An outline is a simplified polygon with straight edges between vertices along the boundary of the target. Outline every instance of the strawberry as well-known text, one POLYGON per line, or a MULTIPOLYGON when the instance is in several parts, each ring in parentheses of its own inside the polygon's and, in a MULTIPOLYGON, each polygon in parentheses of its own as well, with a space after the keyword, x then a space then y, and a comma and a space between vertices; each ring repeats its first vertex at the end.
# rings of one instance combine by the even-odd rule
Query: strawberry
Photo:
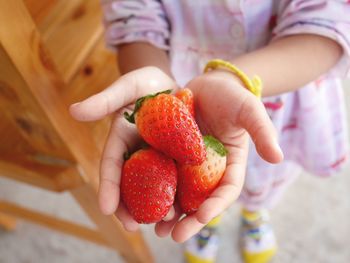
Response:
POLYGON ((135 122, 140 135, 148 144, 172 158, 181 163, 188 164, 200 164, 205 160, 206 152, 204 142, 198 126, 194 118, 189 111, 186 106, 181 100, 170 94, 170 90, 141 98, 136 101, 134 113, 130 115, 125 112, 125 117, 131 122, 135 122))
POLYGON ((207 152, 206 160, 202 164, 198 165, 178 164, 178 190, 177 196, 181 208, 184 213, 190 214, 196 211, 203 202, 215 189, 219 183, 226 169, 226 157, 227 151, 224 147, 218 140, 211 136, 205 136, 204 140, 207 152))
POLYGON ((189 111, 193 117, 195 116, 194 101, 193 94, 191 90, 186 88, 178 90, 176 94, 174 95, 178 98, 184 103, 189 111))
POLYGON ((153 223, 161 221, 164 216, 166 216, 173 203, 175 198, 177 179, 177 169, 174 161, 163 154, 151 148, 146 149, 142 149, 134 153, 124 164, 122 172, 121 185, 121 198, 132 216, 139 223, 153 223))

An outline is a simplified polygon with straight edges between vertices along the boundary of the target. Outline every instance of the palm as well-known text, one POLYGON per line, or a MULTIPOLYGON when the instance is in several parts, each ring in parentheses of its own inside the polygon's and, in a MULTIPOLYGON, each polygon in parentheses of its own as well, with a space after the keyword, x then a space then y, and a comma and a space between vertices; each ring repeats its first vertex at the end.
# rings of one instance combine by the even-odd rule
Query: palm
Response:
POLYGON ((162 222, 157 225, 156 232, 162 237, 171 231, 174 240, 181 242, 186 240, 196 233, 213 218, 221 214, 233 201, 237 199, 241 191, 243 185, 248 151, 248 131, 255 142, 258 151, 263 158, 271 162, 277 162, 281 160, 282 156, 275 144, 274 139, 274 130, 270 121, 260 101, 255 98, 251 93, 234 81, 232 75, 227 76, 220 73, 214 73, 201 76, 191 81, 187 86, 193 92, 195 100, 196 118, 198 125, 203 133, 212 135, 219 139, 225 146, 228 151, 226 171, 219 185, 207 200, 201 205, 196 213, 186 217, 179 221, 180 214, 170 222, 162 222))
MULTIPOLYGON (((172 233, 174 240, 182 242, 192 236, 214 217, 222 213, 238 196, 242 188, 248 151, 248 139, 246 129, 253 139, 258 151, 263 158, 271 162, 279 162, 283 155, 278 151, 278 147, 273 139, 274 130, 271 123, 266 114, 262 105, 255 97, 233 80, 232 75, 223 74, 218 71, 200 76, 189 83, 187 87, 193 91, 195 100, 196 118, 203 133, 211 134, 220 140, 229 151, 226 172, 219 186, 201 206, 196 213, 179 220, 181 214, 177 213, 171 221, 158 223, 155 230, 160 237, 172 233)), ((175 82, 157 68, 148 67, 137 70, 125 75, 110 87, 78 104, 71 106, 71 113, 77 119, 83 121, 92 121, 100 119, 111 113, 116 113, 104 151, 101 163, 99 200, 101 209, 105 214, 111 214, 115 212, 127 230, 135 230, 139 227, 119 200, 120 191, 119 187, 124 153, 133 150, 141 140, 134 125, 128 123, 123 117, 123 113, 140 97, 166 89, 176 89, 175 82)))
POLYGON ((124 111, 130 111, 135 101, 140 97, 166 89, 175 89, 176 85, 174 81, 157 68, 151 67, 147 67, 132 72, 125 75, 108 88, 78 104, 72 105, 70 109, 71 113, 77 120, 84 121, 92 121, 100 119, 113 112, 115 115, 101 161, 100 176, 99 199, 100 208, 104 214, 111 214, 115 212, 126 229, 131 231, 137 229, 138 225, 125 208, 123 204, 119 201, 120 193, 119 184, 120 186, 121 171, 124 160, 123 156, 125 152, 131 152, 140 144, 141 140, 134 124, 128 123, 123 116, 124 111))
MULTIPOLYGON (((191 83, 189 87, 193 91, 195 99, 196 117, 197 122, 201 129, 202 133, 213 135, 228 147, 233 146, 239 148, 237 149, 245 148, 247 139, 246 132, 239 122, 239 119, 242 108, 242 101, 251 94, 245 90, 240 90, 237 94, 227 93, 223 96, 218 96, 218 89, 211 87, 209 83, 204 84, 200 78, 195 84, 191 83), (222 105, 230 105, 230 107, 224 106, 222 105), (236 103, 232 103, 233 100, 236 103)), ((238 89, 243 89, 240 87, 235 87, 238 89)))

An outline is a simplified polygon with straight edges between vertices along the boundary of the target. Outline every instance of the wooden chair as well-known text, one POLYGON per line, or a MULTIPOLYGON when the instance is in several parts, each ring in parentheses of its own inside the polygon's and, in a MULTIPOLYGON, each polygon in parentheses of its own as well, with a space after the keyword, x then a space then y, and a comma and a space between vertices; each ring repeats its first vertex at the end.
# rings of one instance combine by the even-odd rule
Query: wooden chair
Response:
POLYGON ((133 234, 126 232, 117 220, 112 216, 103 216, 98 209, 96 194, 98 183, 99 160, 110 122, 106 120, 88 124, 82 124, 73 120, 68 112, 68 104, 78 101, 108 86, 118 77, 118 71, 115 65, 115 56, 105 49, 103 42, 102 16, 98 0, 0 0, 0 175, 39 187, 59 192, 68 190, 96 225, 96 230, 24 208, 4 200, 0 201, 0 224, 9 230, 15 228, 15 218, 21 218, 115 249, 128 262, 153 262, 152 256, 140 233, 133 234))

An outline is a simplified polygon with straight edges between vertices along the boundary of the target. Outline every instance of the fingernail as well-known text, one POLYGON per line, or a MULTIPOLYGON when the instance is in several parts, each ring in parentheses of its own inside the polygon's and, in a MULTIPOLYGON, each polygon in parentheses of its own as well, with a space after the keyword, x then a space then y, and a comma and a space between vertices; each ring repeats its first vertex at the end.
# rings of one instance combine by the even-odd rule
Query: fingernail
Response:
POLYGON ((139 227, 137 223, 132 223, 126 222, 128 223, 124 223, 123 225, 126 230, 130 232, 134 232, 138 230, 138 226, 139 227))
POLYGON ((77 103, 71 104, 71 107, 74 107, 80 104, 80 102, 75 102, 77 103))
POLYGON ((276 148, 280 153, 282 156, 284 155, 279 143, 277 139, 275 137, 275 144, 276 148))
POLYGON ((175 214, 175 212, 174 207, 171 207, 168 213, 163 219, 163 221, 170 221, 174 218, 175 214))

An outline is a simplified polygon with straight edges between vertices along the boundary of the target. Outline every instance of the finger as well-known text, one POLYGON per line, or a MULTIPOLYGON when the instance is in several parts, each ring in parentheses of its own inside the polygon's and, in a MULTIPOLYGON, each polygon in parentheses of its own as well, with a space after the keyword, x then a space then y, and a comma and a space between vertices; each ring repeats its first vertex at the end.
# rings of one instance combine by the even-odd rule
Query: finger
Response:
POLYGON ((239 115, 238 121, 241 126, 248 131, 256 147, 257 151, 262 158, 269 162, 273 163, 277 163, 283 160, 283 153, 277 141, 276 131, 261 101, 257 99, 254 95, 250 94, 246 96, 246 99, 242 105, 239 115))
POLYGON ((175 214, 175 210, 173 206, 172 206, 167 214, 162 220, 165 221, 170 221, 174 218, 175 214))
POLYGON ((120 78, 109 87, 102 91, 88 98, 81 102, 76 103, 70 106, 70 112, 72 116, 76 119, 80 121, 94 121, 100 119, 117 110, 123 106, 132 103, 132 98, 135 93, 136 86, 135 84, 135 80, 129 76, 127 75, 120 78))
POLYGON ((213 192, 208 199, 203 202, 196 213, 196 217, 199 222, 203 224, 207 224, 214 218, 219 215, 231 205, 239 196, 241 192, 243 185, 246 172, 246 167, 248 151, 248 139, 246 134, 241 143, 238 147, 231 145, 225 145, 225 147, 228 151, 227 160, 227 165, 224 176, 222 178, 219 185, 213 192))
POLYGON ((196 217, 199 223, 208 224, 211 220, 219 215, 229 207, 239 196, 241 192, 243 186, 245 170, 241 165, 232 165, 228 166, 223 179, 219 186, 210 196, 207 200, 205 200, 199 208, 196 214, 196 217))
POLYGON ((109 87, 99 93, 92 96, 81 102, 71 105, 70 110, 72 116, 79 121, 94 121, 102 118, 111 113, 116 111, 124 106, 128 105, 136 101, 138 98, 157 91, 176 88, 174 82, 160 70, 154 67, 147 67, 145 68, 139 69, 126 74, 120 78, 109 87))
POLYGON ((155 226, 155 230, 156 234, 160 237, 164 237, 168 235, 169 235, 177 221, 178 221, 182 214, 179 208, 177 207, 176 206, 174 217, 169 221, 164 221, 158 222, 155 226))
MULTIPOLYGON (((106 215, 110 215, 114 213, 116 211, 119 201, 120 191, 119 187, 119 183, 117 179, 109 180, 105 178, 105 179, 100 181, 99 188, 99 206, 102 213, 106 215)), ((109 162, 112 163, 111 159, 109 162)))
POLYGON ((196 217, 196 214, 192 214, 194 215, 187 216, 177 223, 177 225, 176 223, 172 232, 172 236, 173 240, 179 243, 185 242, 201 230, 205 225, 205 224, 200 223, 196 217))
POLYGON ((139 224, 135 221, 127 210, 124 204, 121 202, 117 209, 116 214, 117 217, 123 225, 125 229, 126 230, 132 232, 137 231, 139 228, 139 224))
POLYGON ((204 201, 195 214, 188 216, 175 225, 172 234, 173 239, 178 242, 183 242, 187 240, 197 233, 201 228, 207 224, 214 218, 218 216, 231 205, 233 201, 237 199, 242 189, 245 175, 245 169, 247 161, 248 149, 248 144, 247 135, 241 139, 240 145, 231 145, 225 144, 226 149, 228 150, 227 163, 227 168, 218 188, 212 193, 208 199, 204 201))
POLYGON ((103 214, 109 215, 114 213, 119 203, 120 189, 120 183, 122 168, 124 162, 123 155, 137 144, 139 140, 135 127, 131 124, 124 120, 120 114, 117 114, 112 124, 104 151, 102 157, 100 171, 99 200, 99 205, 103 214))

